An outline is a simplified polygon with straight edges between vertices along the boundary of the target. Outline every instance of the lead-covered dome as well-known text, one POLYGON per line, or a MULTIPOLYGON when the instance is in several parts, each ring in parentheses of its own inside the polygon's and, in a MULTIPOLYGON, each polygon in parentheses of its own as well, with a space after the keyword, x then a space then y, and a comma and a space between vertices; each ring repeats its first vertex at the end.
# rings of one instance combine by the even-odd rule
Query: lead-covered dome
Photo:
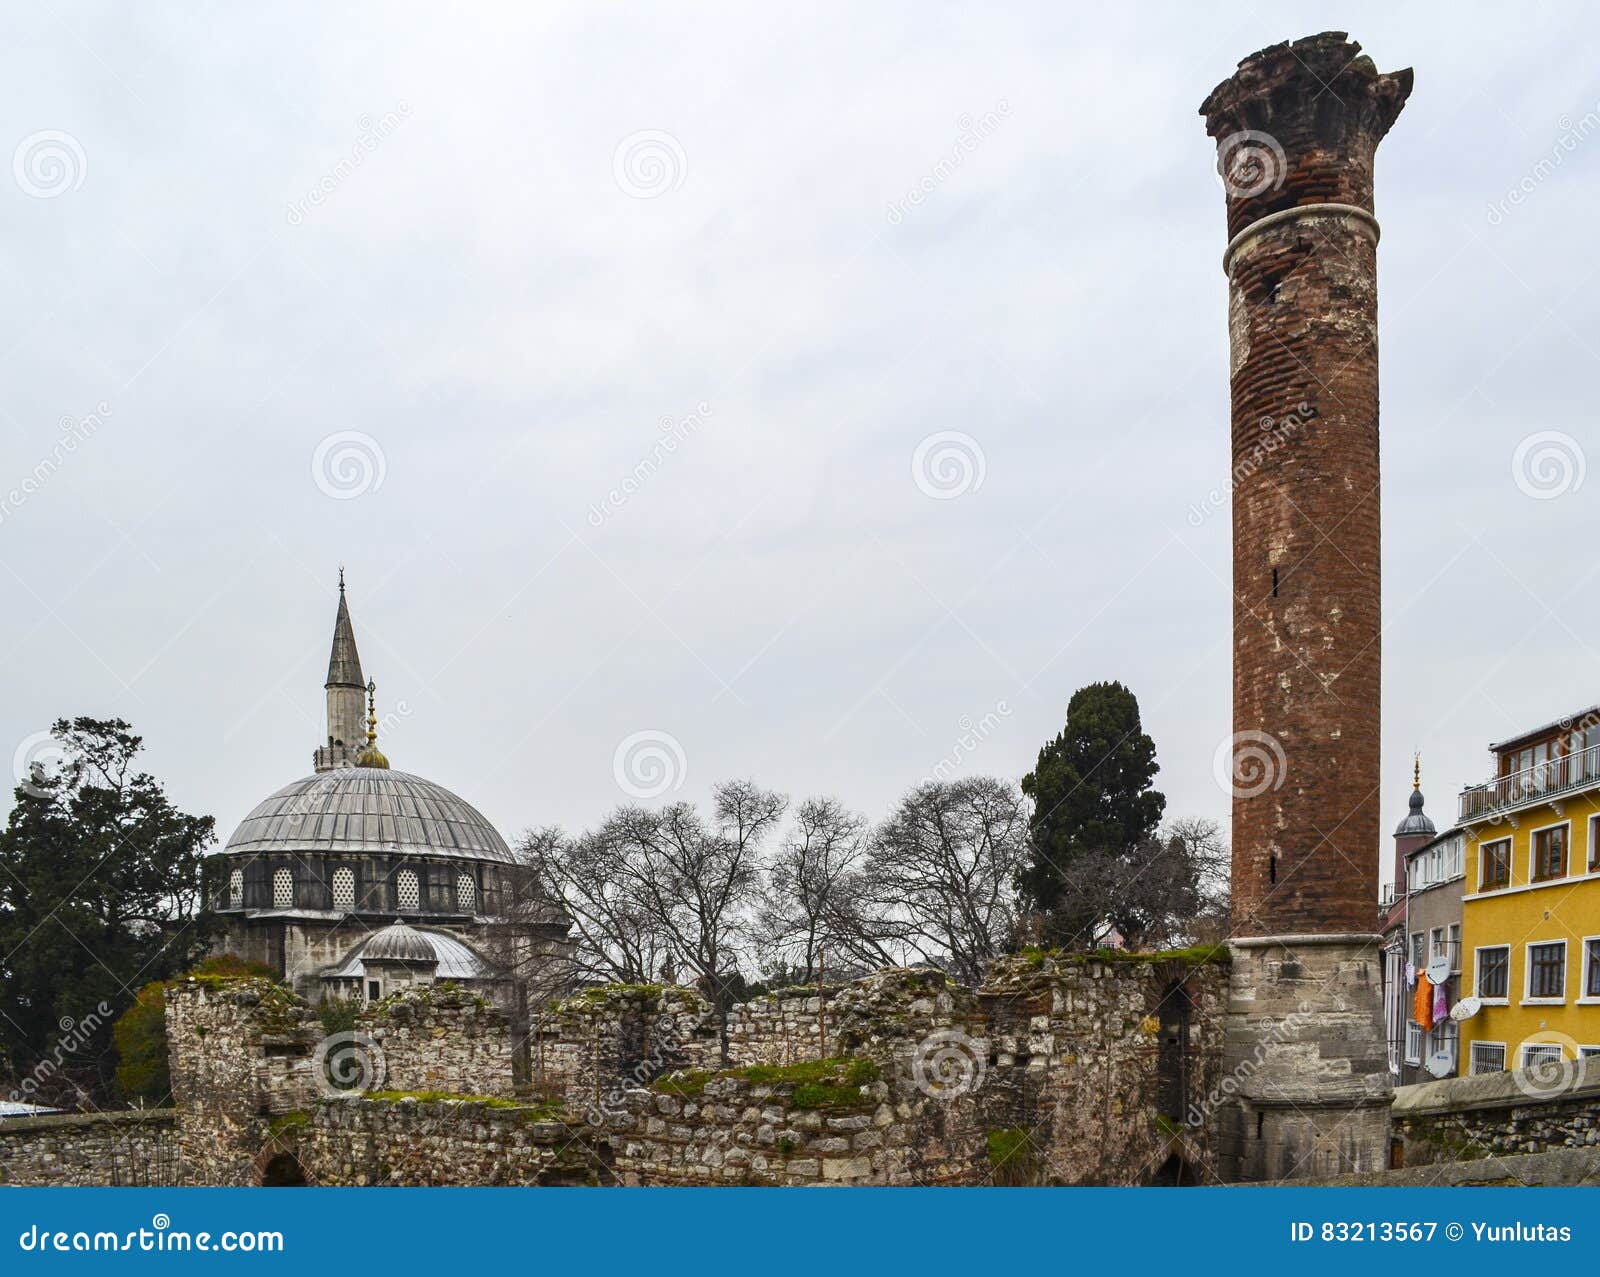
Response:
POLYGON ((291 782, 261 802, 243 820, 226 843, 223 854, 245 856, 284 852, 342 855, 375 854, 433 856, 515 863, 515 857, 500 834, 478 810, 445 787, 406 772, 365 767, 349 767, 319 773, 291 782))

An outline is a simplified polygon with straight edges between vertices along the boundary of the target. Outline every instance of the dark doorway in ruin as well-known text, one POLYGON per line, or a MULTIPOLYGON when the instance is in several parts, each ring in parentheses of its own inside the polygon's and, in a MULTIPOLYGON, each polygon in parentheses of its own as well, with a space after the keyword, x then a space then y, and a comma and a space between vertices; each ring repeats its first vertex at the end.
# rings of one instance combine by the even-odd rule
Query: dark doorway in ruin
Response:
POLYGON ((1157 1102, 1159 1115, 1178 1125, 1184 1125, 1188 1098, 1189 1032, 1191 1007, 1189 995, 1180 982, 1171 986, 1164 995, 1158 1009, 1159 1031, 1157 1069, 1157 1102))
POLYGON ((261 1183, 262 1187, 294 1187, 307 1186, 303 1169, 297 1159, 291 1153, 280 1153, 270 1159, 263 1169, 261 1183))
POLYGON ((1167 1159, 1157 1171, 1151 1181, 1151 1186, 1166 1187, 1183 1187, 1198 1186, 1201 1182, 1189 1164, 1176 1154, 1167 1159))

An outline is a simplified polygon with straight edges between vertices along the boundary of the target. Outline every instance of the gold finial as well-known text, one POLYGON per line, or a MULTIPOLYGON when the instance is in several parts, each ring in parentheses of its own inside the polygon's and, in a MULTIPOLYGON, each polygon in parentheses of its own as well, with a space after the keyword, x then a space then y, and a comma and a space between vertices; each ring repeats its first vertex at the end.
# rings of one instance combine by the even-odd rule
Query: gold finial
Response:
POLYGON ((341 594, 345 594, 345 570, 342 564, 339 567, 339 589, 341 594))
POLYGON ((369 679, 367 687, 368 699, 368 708, 366 744, 356 761, 356 765, 384 769, 389 769, 389 761, 377 747, 377 720, 375 712, 375 681, 369 679))
POLYGON ((1414 754, 1414 790, 1420 790, 1420 750, 1414 754))

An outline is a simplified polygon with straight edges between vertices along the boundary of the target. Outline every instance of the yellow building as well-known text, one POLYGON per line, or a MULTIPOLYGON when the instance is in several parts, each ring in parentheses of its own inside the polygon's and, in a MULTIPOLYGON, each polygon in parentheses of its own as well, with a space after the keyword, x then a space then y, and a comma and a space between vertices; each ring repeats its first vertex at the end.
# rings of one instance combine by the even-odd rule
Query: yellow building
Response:
POLYGON ((1542 1060, 1600 1054, 1600 706, 1491 746, 1496 765, 1491 780, 1465 789, 1460 797, 1459 823, 1467 834, 1463 918, 1463 993, 1476 997, 1481 1008, 1460 1023, 1462 1072, 1479 1073, 1522 1068, 1542 1060))

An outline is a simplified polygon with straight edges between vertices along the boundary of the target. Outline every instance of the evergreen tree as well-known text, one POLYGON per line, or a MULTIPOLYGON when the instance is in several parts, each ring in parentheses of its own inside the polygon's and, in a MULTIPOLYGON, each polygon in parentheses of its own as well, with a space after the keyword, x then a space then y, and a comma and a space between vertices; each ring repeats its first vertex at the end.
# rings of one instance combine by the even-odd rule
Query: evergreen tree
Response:
POLYGON ((38 768, 18 786, 7 826, 0 837, 0 1064, 29 1099, 92 1103, 110 1094, 113 1069, 112 1022, 131 1004, 142 985, 186 971, 208 947, 216 927, 202 906, 201 859, 213 837, 214 819, 189 815, 174 808, 156 780, 133 766, 142 742, 125 721, 82 718, 57 721, 52 732, 63 747, 64 764, 52 774, 38 768))
POLYGON ((1158 771, 1153 740, 1143 731, 1136 696, 1119 682, 1102 682, 1080 688, 1069 701, 1065 729, 1039 751, 1035 769, 1022 782, 1023 790, 1032 800, 1030 863, 1021 876, 1022 889, 1043 920, 1045 939, 1069 947, 1087 947, 1097 924, 1118 917, 1113 883, 1106 879, 1104 892, 1084 891, 1083 874, 1103 878, 1094 867, 1101 857, 1133 858, 1153 837, 1165 810, 1166 798, 1151 785, 1158 771))

